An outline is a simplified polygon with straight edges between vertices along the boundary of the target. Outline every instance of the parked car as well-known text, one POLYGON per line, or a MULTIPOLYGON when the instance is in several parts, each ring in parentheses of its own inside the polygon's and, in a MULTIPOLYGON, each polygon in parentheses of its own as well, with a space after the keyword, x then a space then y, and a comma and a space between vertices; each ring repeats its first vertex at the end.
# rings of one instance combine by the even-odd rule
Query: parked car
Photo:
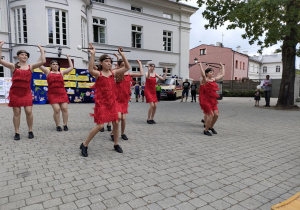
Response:
POLYGON ((178 78, 174 76, 171 77, 167 77, 164 82, 160 80, 157 82, 161 84, 162 91, 161 94, 161 98, 174 99, 181 97, 183 89, 182 86, 183 81, 182 78, 178 78))

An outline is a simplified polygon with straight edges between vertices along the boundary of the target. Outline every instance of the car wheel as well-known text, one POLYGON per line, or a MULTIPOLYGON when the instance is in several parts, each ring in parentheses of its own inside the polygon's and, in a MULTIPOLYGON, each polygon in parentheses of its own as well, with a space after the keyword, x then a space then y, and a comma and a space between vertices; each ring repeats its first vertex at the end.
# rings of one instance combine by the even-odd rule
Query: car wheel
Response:
POLYGON ((177 99, 176 92, 175 92, 173 97, 175 101, 177 99))

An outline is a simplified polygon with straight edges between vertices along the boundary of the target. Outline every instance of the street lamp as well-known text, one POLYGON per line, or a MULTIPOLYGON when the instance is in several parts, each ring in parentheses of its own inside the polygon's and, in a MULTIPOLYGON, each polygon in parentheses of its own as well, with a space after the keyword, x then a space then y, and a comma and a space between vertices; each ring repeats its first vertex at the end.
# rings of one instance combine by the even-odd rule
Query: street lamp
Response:
POLYGON ((198 60, 195 56, 194 61, 196 65, 198 62, 198 60))
POLYGON ((62 49, 59 45, 58 52, 58 56, 59 58, 62 54, 62 49))

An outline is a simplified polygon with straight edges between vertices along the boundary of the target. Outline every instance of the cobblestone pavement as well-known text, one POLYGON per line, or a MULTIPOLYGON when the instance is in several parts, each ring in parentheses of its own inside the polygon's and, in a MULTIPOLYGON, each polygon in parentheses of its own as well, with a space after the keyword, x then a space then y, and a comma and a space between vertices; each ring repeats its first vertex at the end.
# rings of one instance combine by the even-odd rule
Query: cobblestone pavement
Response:
MULTIPOLYGON (((120 138, 120 144, 124 151, 123 155, 115 152, 108 131, 97 134, 88 147, 89 157, 85 158, 81 156, 79 147, 94 125, 93 118, 89 117, 94 104, 69 104, 69 131, 56 132, 52 115, 51 105, 35 105, 33 109, 35 138, 30 141, 27 137, 27 126, 23 109, 20 129, 21 141, 13 141, 12 108, 0 106, 1 131, 0 136, 1 160, 0 177, 0 210, 19 209, 23 210, 44 209, 58 209, 62 210, 81 209, 118 209, 122 210, 133 209, 145 210, 172 209, 187 210, 191 209, 208 210, 246 210, 250 209, 269 210, 271 206, 285 200, 300 191, 300 133, 299 129, 300 111, 278 111, 270 109, 254 107, 253 98, 225 98, 219 102, 220 116, 215 128, 219 134, 209 137, 203 135, 202 113, 198 103, 171 101, 163 101, 159 103, 156 115, 156 125, 146 125, 148 104, 131 102, 127 119, 126 133, 130 140, 125 141, 120 138)), ((275 99, 271 99, 271 106, 276 103, 275 99)))

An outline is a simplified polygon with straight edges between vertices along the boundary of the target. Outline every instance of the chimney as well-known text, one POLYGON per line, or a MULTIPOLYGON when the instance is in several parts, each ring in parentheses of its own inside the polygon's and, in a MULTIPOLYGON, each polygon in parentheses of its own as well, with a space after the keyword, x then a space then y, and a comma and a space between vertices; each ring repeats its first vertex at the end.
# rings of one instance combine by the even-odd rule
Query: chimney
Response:
POLYGON ((224 47, 223 46, 221 42, 216 42, 216 46, 220 47, 224 47))
POLYGON ((239 45, 236 47, 236 51, 239 52, 240 52, 241 47, 239 45))

